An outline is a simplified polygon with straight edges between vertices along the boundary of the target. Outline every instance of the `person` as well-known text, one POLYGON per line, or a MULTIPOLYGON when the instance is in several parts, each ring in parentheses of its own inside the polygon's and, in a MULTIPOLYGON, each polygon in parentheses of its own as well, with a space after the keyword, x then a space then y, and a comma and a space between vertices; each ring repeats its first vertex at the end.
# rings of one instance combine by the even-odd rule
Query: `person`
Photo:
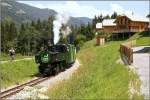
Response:
POLYGON ((9 51, 9 54, 11 61, 14 60, 15 56, 15 51, 12 47, 9 51))

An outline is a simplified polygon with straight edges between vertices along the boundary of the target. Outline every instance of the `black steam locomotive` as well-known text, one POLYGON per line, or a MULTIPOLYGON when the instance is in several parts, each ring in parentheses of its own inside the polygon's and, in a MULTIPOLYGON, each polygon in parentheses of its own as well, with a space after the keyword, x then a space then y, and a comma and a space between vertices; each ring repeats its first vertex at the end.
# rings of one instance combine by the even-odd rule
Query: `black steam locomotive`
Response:
POLYGON ((57 44, 55 45, 54 45, 43 48, 42 49, 39 53, 35 55, 35 61, 38 65, 39 63, 39 72, 43 75, 50 75, 58 73, 60 71, 64 70, 69 66, 75 62, 76 56, 76 49, 74 45, 70 44, 57 44))

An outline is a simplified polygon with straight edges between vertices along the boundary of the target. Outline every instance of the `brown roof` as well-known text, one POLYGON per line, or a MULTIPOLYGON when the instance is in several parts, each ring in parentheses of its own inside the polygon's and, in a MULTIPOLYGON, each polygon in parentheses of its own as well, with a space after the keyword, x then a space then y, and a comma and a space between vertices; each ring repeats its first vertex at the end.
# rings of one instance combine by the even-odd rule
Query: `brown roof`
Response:
MULTIPOLYGON (((149 19, 147 18, 139 17, 131 15, 133 16, 121 15, 116 18, 124 16, 128 18, 132 21, 145 22, 149 22, 149 19)), ((116 23, 116 20, 115 21, 116 23)))

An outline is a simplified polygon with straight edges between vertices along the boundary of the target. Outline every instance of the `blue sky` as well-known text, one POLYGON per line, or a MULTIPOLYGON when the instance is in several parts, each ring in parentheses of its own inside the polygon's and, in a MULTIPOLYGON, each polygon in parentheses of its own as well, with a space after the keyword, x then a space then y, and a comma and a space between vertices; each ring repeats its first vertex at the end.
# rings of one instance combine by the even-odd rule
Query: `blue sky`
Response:
POLYGON ((53 9, 58 12, 61 13, 66 12, 64 13, 68 13, 70 16, 79 17, 86 17, 93 18, 95 14, 96 15, 100 15, 102 13, 104 15, 108 14, 112 14, 115 11, 120 14, 126 14, 131 15, 132 13, 137 16, 140 16, 145 17, 149 12, 149 1, 19 1, 17 2, 28 4, 32 6, 34 6, 40 8, 46 8, 53 9))

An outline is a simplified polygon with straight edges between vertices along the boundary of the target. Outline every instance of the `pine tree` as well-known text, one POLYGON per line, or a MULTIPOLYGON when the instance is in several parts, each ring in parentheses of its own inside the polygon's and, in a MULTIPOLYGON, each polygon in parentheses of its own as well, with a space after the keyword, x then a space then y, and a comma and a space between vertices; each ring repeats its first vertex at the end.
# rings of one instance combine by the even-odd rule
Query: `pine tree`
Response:
POLYGON ((42 20, 38 19, 36 25, 36 29, 40 31, 41 29, 41 21, 42 20))
POLYGON ((17 29, 14 22, 11 22, 10 24, 9 33, 10 37, 10 41, 12 41, 16 38, 17 34, 17 29))
POLYGON ((103 21, 103 17, 102 14, 100 15, 98 20, 100 21, 98 22, 102 22, 103 21))
POLYGON ((103 18, 106 19, 110 19, 110 16, 108 14, 103 18))
POLYGON ((111 19, 116 19, 117 15, 118 16, 116 12, 115 12, 111 15, 111 19))
POLYGON ((35 23, 32 19, 31 26, 35 27, 35 23))

